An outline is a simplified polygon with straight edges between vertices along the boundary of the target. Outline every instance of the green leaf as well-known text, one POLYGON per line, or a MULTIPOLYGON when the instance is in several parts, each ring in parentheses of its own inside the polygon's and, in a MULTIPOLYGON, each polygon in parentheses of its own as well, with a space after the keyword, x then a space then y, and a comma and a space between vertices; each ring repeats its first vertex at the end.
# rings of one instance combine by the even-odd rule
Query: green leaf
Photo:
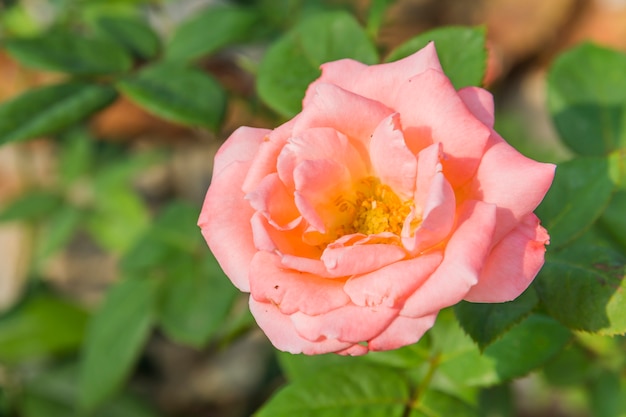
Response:
POLYGON ((577 344, 571 344, 552 360, 547 363, 543 370, 547 380, 551 385, 564 387, 569 386, 574 386, 582 384, 587 380, 594 370, 592 363, 592 357, 588 352, 584 350, 577 344))
POLYGON ((219 83, 212 77, 204 72, 170 63, 160 63, 146 68, 135 75, 118 82, 117 87, 134 102, 156 115, 175 122, 190 125, 203 126, 214 130, 218 129, 225 113, 226 101, 226 95, 219 83))
POLYGON ((94 149, 95 139, 82 129, 76 129, 70 131, 62 137, 60 149, 58 169, 61 183, 66 186, 71 186, 73 182, 88 174, 94 163, 94 149))
POLYGON ((134 56, 144 59, 154 58, 159 51, 160 45, 160 40, 158 36, 154 31, 144 20, 130 16, 112 16, 101 16, 95 21, 95 26, 99 33, 121 46, 134 56))
POLYGON ((448 417, 452 416, 457 417, 478 417, 477 410, 473 407, 460 399, 449 394, 436 390, 428 389, 420 396, 416 404, 412 406, 413 410, 408 417, 448 417))
POLYGON ((561 351, 571 339, 571 333, 564 327, 550 317, 537 314, 533 314, 519 324, 515 326, 500 339, 486 348, 484 352, 485 356, 494 362, 497 374, 502 381, 520 377, 541 366, 561 351))
POLYGON ((26 361, 35 358, 73 351, 79 347, 83 337, 87 318, 86 313, 74 305, 49 295, 38 295, 28 299, 14 311, 0 319, 0 362, 11 363, 26 361))
POLYGON ((260 65, 257 81, 258 92, 262 100, 273 109, 284 116, 291 117, 300 111, 303 97, 308 85, 320 75, 319 66, 324 63, 344 58, 351 58, 367 64, 375 64, 378 60, 376 49, 353 16, 344 12, 329 12, 310 17, 299 24, 271 46, 267 51, 260 65))
POLYGON ((161 291, 160 322, 166 334, 175 341, 199 348, 205 345, 211 336, 215 334, 222 324, 231 308, 236 295, 239 293, 222 271, 213 256, 207 253, 205 259, 201 261, 191 256, 181 256, 170 270, 161 291))
POLYGON ((122 48, 113 43, 98 39, 90 39, 74 33, 66 32, 51 32, 38 37, 17 39, 12 39, 5 42, 5 47, 10 55, 23 64, 30 67, 46 70, 63 72, 78 75, 101 75, 119 73, 129 70, 132 64, 131 59, 122 48))
POLYGON ((622 400, 624 396, 624 389, 621 388, 619 374, 606 370, 602 370, 592 382, 589 388, 590 404, 593 417, 608 417, 623 416, 622 400))
POLYGON ((67 205, 54 212, 49 218, 42 233, 38 237, 36 244, 36 257, 38 262, 45 260, 49 256, 53 254, 69 243, 75 232, 76 232, 83 217, 82 211, 72 206, 67 205))
POLYGON ((116 91, 109 86, 74 82, 60 84, 33 89, 19 96, 0 105, 0 145, 7 142, 29 139, 45 135, 53 134, 82 120, 111 103, 116 98, 116 91))
POLYGON ((240 7, 223 5, 208 7, 198 14, 178 26, 165 50, 165 58, 172 61, 181 62, 189 62, 210 54, 225 46, 245 39, 249 33, 250 29, 257 20, 257 16, 254 11, 240 7))
POLYGON ((574 159, 561 164, 557 167, 555 179, 545 198, 537 210, 537 214, 550 234, 550 249, 557 249, 579 236, 595 222, 609 203, 614 186, 609 174, 607 158, 588 157, 574 159))
POLYGON ((40 220, 56 210, 62 203, 60 196, 52 192, 40 190, 34 190, 25 193, 15 199, 5 206, 0 212, 0 222, 20 220, 23 221, 31 221, 40 220))
POLYGON ((80 373, 80 386, 78 401, 80 408, 84 410, 92 410, 114 394, 120 388, 132 369, 149 335, 153 320, 156 283, 150 280, 124 279, 109 290, 103 303, 90 322, 83 348, 83 354, 80 373))
POLYGON ((278 361, 283 372, 289 381, 306 380, 312 375, 325 369, 330 369, 339 366, 359 366, 368 363, 368 356, 343 356, 332 353, 319 355, 311 355, 293 354, 286 352, 276 351, 278 361))
POLYGON ((561 55, 553 64, 548 74, 548 107, 556 127, 564 142, 573 150, 582 155, 604 155, 618 148, 626 146, 626 80, 626 54, 590 44, 583 44, 561 55))
POLYGON ((618 252, 606 247, 585 244, 568 246, 561 251, 547 255, 546 263, 535 282, 536 290, 547 311, 554 317, 570 328, 594 332, 605 335, 612 335, 626 332, 626 299, 624 295, 626 291, 626 259, 618 252))
POLYGON ((484 27, 475 28, 467 27, 456 27, 450 26, 435 29, 421 34, 404 43, 392 51, 385 61, 390 62, 409 56, 433 41, 435 45, 443 70, 452 82, 456 89, 468 86, 481 86, 486 69, 487 53, 485 46, 486 36, 484 27))
POLYGON ((599 223, 606 233, 607 233, 616 241, 621 245, 621 248, 626 254, 626 191, 618 191, 613 196, 609 204, 601 215, 599 223))
POLYGON ((409 396, 409 384, 399 371, 389 368, 367 365, 357 366, 339 366, 317 372, 306 379, 297 380, 278 391, 254 416, 259 417, 338 417, 401 417, 408 402, 409 396))
POLYGON ((512 326, 520 321, 529 314, 538 302, 535 291, 531 289, 526 291, 516 299, 510 302, 502 303, 471 303, 463 301, 454 307, 455 314, 466 333, 483 349, 503 334, 512 326))

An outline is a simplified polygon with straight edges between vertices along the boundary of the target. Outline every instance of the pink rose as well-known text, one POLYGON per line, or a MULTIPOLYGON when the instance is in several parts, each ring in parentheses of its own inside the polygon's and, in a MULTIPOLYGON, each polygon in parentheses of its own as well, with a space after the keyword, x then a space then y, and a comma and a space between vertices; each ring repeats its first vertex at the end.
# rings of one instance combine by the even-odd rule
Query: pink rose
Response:
POLYGON ((369 66, 348 59, 323 64, 321 77, 308 86, 301 113, 275 130, 241 127, 228 138, 215 157, 212 181, 198 222, 204 236, 226 274, 241 291, 250 292, 250 309, 257 322, 278 349, 294 353, 317 354, 332 352, 357 355, 372 351, 393 349, 416 342, 433 324, 439 310, 463 300, 478 302, 502 302, 514 299, 527 288, 543 264, 548 235, 533 212, 549 188, 554 175, 554 166, 529 160, 511 147, 493 130, 494 112, 491 93, 473 86, 456 91, 442 71, 433 43, 414 54, 398 62, 369 66))

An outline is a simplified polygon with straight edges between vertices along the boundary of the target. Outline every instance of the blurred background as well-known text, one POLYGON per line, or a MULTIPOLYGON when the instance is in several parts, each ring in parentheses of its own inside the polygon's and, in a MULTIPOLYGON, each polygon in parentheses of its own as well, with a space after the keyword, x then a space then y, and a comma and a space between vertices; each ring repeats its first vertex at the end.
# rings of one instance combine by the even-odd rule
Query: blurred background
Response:
MULTIPOLYGON (((131 72, 167 56, 192 62, 195 70, 211 77, 206 90, 220 103, 206 122, 198 122, 195 115, 154 102, 131 80, 119 87, 125 94, 107 96, 75 124, 28 141, 12 140, 0 146, 0 416, 71 416, 77 401, 97 415, 214 416, 233 417, 250 415, 284 381, 272 349, 247 312, 246 298, 232 289, 210 255, 195 224, 210 179, 214 153, 233 130, 242 125, 273 128, 287 119, 260 100, 255 88, 255 75, 267 47, 307 15, 324 10, 346 10, 365 24, 374 4, 381 6, 380 21, 371 34, 382 57, 412 37, 444 25, 481 26, 486 29, 488 60, 483 84, 496 95, 496 129, 521 152, 540 160, 558 162, 569 158, 571 152, 558 142, 545 106, 546 71, 559 53, 587 40, 626 52, 626 0, 428 0, 366 1, 245 0, 235 1, 186 0, 1 0, 0 5, 0 102, 4 103, 45 86, 111 77, 106 71, 80 73, 40 64, 36 55, 55 50, 53 43, 31 52, 17 41, 57 34, 95 33, 99 37, 117 38, 132 51, 131 72), (108 332, 125 340, 123 327, 88 330, 109 317, 114 322, 133 321, 137 341, 111 350, 109 361, 89 368, 97 370, 124 363, 103 385, 86 394, 79 389, 86 373, 77 364, 93 353, 87 346, 108 332), (143 298, 123 299, 131 290, 113 292, 114 284, 131 276, 151 276, 163 283, 156 300, 160 313, 141 313, 143 298), (218 5, 244 10, 245 16, 222 15, 222 24, 241 28, 222 39, 202 39, 203 30, 209 32, 207 12, 218 5)), ((584 416, 572 398, 544 393, 532 376, 516 383, 515 415, 584 416)), ((0 133, 18 128, 0 119, 0 133)), ((184 87, 191 97, 204 91, 190 87, 184 87)), ((138 284, 137 292, 152 291, 138 284)), ((38 113, 28 123, 37 124, 38 113)))

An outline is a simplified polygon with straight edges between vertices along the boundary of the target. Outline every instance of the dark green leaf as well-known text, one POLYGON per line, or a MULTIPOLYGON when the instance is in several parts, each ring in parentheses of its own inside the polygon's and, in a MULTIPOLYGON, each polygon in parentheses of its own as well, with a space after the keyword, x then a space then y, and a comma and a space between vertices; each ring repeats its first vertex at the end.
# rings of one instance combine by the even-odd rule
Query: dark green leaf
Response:
POLYGON ((245 39, 257 18, 255 11, 239 7, 226 5, 209 7, 178 26, 165 51, 166 59, 179 62, 188 62, 210 54, 225 46, 245 39))
POLYGON ((77 307, 60 299, 47 295, 39 295, 29 299, 16 310, 0 319, 0 362, 18 362, 40 357, 71 351, 78 348, 82 340, 87 319, 86 313, 77 307))
POLYGON ((544 267, 535 283, 535 287, 541 300, 550 314, 570 328, 610 335, 626 332, 626 283, 624 279, 626 272, 626 260, 623 255, 607 247, 581 244, 567 247, 561 251, 548 256, 544 267))
POLYGON ((12 221, 16 220, 25 221, 30 221, 39 220, 53 212, 61 205, 62 201, 59 195, 54 193, 40 190, 33 190, 22 195, 5 206, 0 212, 0 222, 5 221, 12 221))
POLYGON ((486 303, 488 304, 477 303, 461 302, 454 307, 455 313, 462 327, 479 346, 481 350, 498 338, 512 326, 520 321, 529 314, 538 301, 535 291, 531 289, 526 291, 516 299, 510 302, 504 303, 486 303))
POLYGON ((560 352, 571 339, 571 333, 557 322, 549 317, 537 314, 533 314, 519 324, 515 326, 501 338, 486 348, 484 352, 485 357, 493 361, 497 374, 502 381, 520 377, 541 366, 560 352))
POLYGON ((190 256, 179 256, 178 261, 173 263, 174 267, 167 267, 170 271, 165 281, 161 292, 162 298, 160 309, 160 322, 166 334, 174 340, 195 347, 201 347, 205 345, 210 337, 214 335, 224 321, 238 292, 221 270, 217 262, 209 252, 202 261, 190 256))
POLYGON ((430 389, 421 394, 416 404, 412 406, 413 410, 409 415, 411 417, 478 417, 477 410, 462 400, 449 394, 439 391, 430 389))
POLYGON ((338 366, 331 369, 325 369, 312 375, 307 379, 298 380, 288 385, 276 393, 254 416, 258 417, 338 417, 401 417, 408 402, 409 396, 409 388, 408 383, 399 371, 393 369, 368 365, 338 366))
POLYGON ((116 96, 116 91, 109 86, 74 82, 70 83, 43 87, 31 90, 15 98, 0 105, 0 144, 8 142, 29 139, 58 132, 84 119, 112 102, 116 96))
POLYGON ((591 383, 589 392, 590 396, 590 406, 593 417, 613 417, 623 415, 622 400, 624 397, 624 391, 621 387, 619 374, 604 369, 591 383))
POLYGON ((619 191, 614 194, 609 205, 606 208, 600 218, 600 224, 607 233, 621 245, 622 250, 626 253, 626 191, 619 191))
POLYGON ((121 46, 133 55, 143 59, 149 59, 155 57, 159 50, 160 46, 160 41, 158 36, 144 20, 128 16, 103 16, 95 21, 96 27, 100 33, 121 46))
POLYGON ((548 106, 556 127, 564 141, 571 149, 582 155, 605 155, 611 151, 626 146, 626 79, 626 54, 590 44, 583 44, 561 55, 553 64, 548 75, 548 106))
POLYGON ((226 101, 226 95, 218 82, 209 75, 201 71, 176 65, 171 63, 160 63, 144 69, 134 76, 126 78, 118 83, 118 88, 134 102, 161 117, 184 124, 203 126, 214 130, 218 129, 225 113, 226 101))
POLYGON ((547 380, 551 385, 558 386, 573 386, 581 384, 593 373, 592 356, 577 344, 572 344, 567 347, 558 355, 554 359, 547 363, 543 370, 547 380))
POLYGON ((486 37, 484 28, 456 27, 442 27, 424 33, 407 41, 392 51, 385 61, 390 62, 409 56, 425 46, 433 40, 443 69, 457 89, 468 86, 481 86, 486 69, 487 53, 485 46, 486 37))
POLYGON ((118 390, 131 371, 149 335, 153 319, 156 286, 154 281, 134 279, 124 279, 109 290, 102 305, 91 320, 83 349, 80 377, 80 390, 78 396, 79 406, 85 410, 90 410, 101 404, 118 390))
POLYGON ((482 389, 479 394, 479 412, 481 416, 496 417, 516 417, 514 402, 515 398, 513 394, 511 384, 508 383, 482 389))
POLYGON ((609 169, 607 159, 590 157, 573 159, 558 166, 553 184, 543 201, 537 210, 537 214, 550 234, 550 246, 552 250, 560 247, 579 236, 594 223, 609 203, 614 186, 609 174, 609 169))
POLYGON ((311 17, 299 24, 269 48, 260 64, 257 82, 258 93, 265 103, 282 115, 291 117, 300 111, 303 97, 308 85, 320 75, 319 66, 326 62, 346 58, 351 58, 367 64, 375 64, 378 60, 376 49, 353 16, 343 12, 330 12, 311 17))
POLYGON ((5 42, 6 49, 12 56, 26 66, 46 70, 64 72, 77 75, 92 75, 117 73, 129 70, 132 63, 130 58, 122 48, 113 43, 98 39, 88 39, 83 36, 68 32, 55 32, 32 38, 12 39, 5 42))

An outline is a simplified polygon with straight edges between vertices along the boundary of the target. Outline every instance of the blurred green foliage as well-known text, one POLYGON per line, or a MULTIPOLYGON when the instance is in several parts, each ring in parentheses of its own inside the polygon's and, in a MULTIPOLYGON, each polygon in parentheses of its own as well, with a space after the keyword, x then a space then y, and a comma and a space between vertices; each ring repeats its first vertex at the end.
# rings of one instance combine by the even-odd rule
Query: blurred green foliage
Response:
MULTIPOLYGON (((0 315, 0 416, 39 417, 82 415, 125 417, 166 415, 152 399, 138 396, 135 375, 146 354, 147 344, 155 334, 197 351, 219 346, 226 351, 252 326, 250 316, 236 309, 240 298, 209 252, 195 224, 201 203, 176 196, 154 204, 133 183, 139 174, 169 159, 166 145, 161 151, 135 152, 132 147, 99 140, 88 126, 92 117, 122 96, 158 118, 222 136, 227 108, 241 93, 211 68, 210 58, 227 56, 256 79, 257 92, 243 98, 251 110, 275 123, 298 112, 307 85, 318 76, 321 62, 348 57, 370 64, 402 58, 434 39, 444 68, 457 88, 482 83, 487 60, 484 28, 448 27, 421 34, 392 51, 383 51, 376 39, 390 1, 373 0, 366 16, 359 16, 339 2, 248 0, 205 6, 189 17, 159 28, 154 17, 166 15, 173 2, 154 0, 49 0, 44 14, 23 1, 0 2, 1 49, 26 68, 54 72, 58 77, 46 86, 34 87, 0 104, 0 145, 47 136, 55 144, 58 170, 47 186, 32 187, 0 209, 0 222, 22 222, 29 226, 35 241, 27 275, 29 283, 15 305, 0 315), (104 292, 102 303, 95 309, 85 308, 46 281, 45 262, 85 236, 117 259, 118 281, 104 292)), ((586 43, 562 55, 549 70, 547 93, 550 115, 571 155, 558 168, 555 183, 538 212, 553 238, 540 276, 524 295, 511 303, 485 305, 462 303, 441 313, 434 328, 415 345, 356 358, 327 355, 312 357, 275 354, 287 384, 258 409, 257 416, 513 416, 512 381, 530 373, 541 378, 549 392, 582 392, 582 406, 590 416, 626 416, 626 301, 623 296, 626 267, 626 77, 626 55, 586 43)), ((560 150, 527 148, 524 152, 540 160, 563 154, 560 150)))

